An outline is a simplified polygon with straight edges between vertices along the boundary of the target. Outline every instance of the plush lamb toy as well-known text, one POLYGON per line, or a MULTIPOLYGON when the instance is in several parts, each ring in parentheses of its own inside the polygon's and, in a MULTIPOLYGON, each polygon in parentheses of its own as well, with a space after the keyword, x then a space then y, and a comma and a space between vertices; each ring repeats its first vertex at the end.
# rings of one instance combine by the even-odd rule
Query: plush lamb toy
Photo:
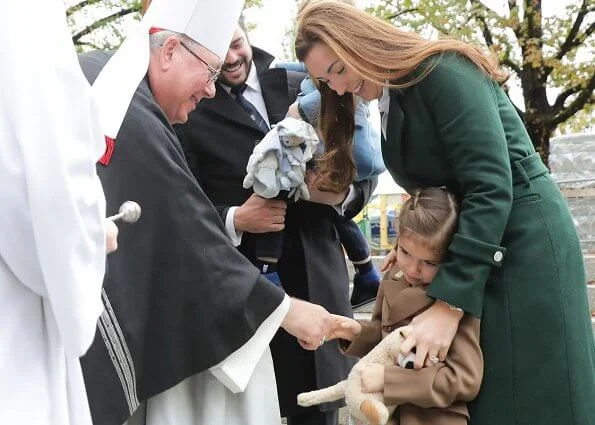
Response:
POLYGON ((385 338, 365 356, 360 359, 354 366, 346 379, 332 386, 319 390, 298 394, 298 404, 305 407, 333 401, 344 398, 350 412, 354 417, 371 425, 385 425, 397 406, 386 406, 383 402, 383 396, 382 392, 372 393, 363 393, 361 387, 361 377, 364 367, 370 364, 378 363, 383 365, 388 364, 398 364, 409 368, 411 357, 404 358, 399 352, 399 348, 404 338, 400 327, 391 333, 385 338))
POLYGON ((319 140, 314 128, 306 122, 291 117, 287 117, 274 126, 255 147, 248 161, 246 169, 247 173, 243 182, 243 187, 247 189, 252 187, 255 193, 265 198, 275 198, 281 190, 288 191, 288 197, 296 201, 301 198, 307 200, 311 197, 305 179, 307 163, 311 160, 316 152, 319 140))

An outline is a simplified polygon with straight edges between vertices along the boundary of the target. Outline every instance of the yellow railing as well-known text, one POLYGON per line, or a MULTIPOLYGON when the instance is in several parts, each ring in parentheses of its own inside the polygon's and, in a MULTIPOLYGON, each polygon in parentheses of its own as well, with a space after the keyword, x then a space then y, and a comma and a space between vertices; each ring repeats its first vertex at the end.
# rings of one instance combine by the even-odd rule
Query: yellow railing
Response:
POLYGON ((393 248, 396 237, 395 227, 393 222, 402 204, 406 198, 401 194, 383 194, 373 196, 369 203, 363 209, 354 219, 359 225, 367 239, 371 249, 376 254, 389 252, 393 248))

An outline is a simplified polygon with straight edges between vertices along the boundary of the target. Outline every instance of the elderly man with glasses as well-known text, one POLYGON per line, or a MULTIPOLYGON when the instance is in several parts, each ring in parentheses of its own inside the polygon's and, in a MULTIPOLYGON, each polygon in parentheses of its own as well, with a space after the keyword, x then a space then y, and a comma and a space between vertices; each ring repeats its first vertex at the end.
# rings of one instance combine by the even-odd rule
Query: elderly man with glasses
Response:
POLYGON ((218 69, 213 68, 212 66, 195 53, 184 43, 180 39, 180 44, 192 55, 198 60, 204 64, 209 72, 209 77, 206 83, 216 82, 219 77, 221 73, 221 69, 222 65, 220 64, 218 69))
POLYGON ((98 323, 99 332, 92 347, 82 361, 94 425, 162 423, 188 424, 209 423, 276 425, 280 423, 274 376, 268 344, 280 326, 296 337, 305 348, 316 349, 330 332, 334 319, 324 308, 289 297, 282 290, 265 279, 235 248, 227 236, 221 219, 189 169, 171 124, 185 122, 200 100, 215 96, 215 84, 243 2, 238 0, 155 0, 140 23, 136 32, 131 34, 116 53, 94 52, 80 55, 83 70, 91 82, 99 104, 107 149, 97 171, 105 189, 108 213, 116 209, 124 200, 133 199, 141 205, 144 213, 138 223, 120 230, 120 249, 109 258, 103 297, 105 311, 98 323), (241 405, 260 405, 250 420, 241 405))

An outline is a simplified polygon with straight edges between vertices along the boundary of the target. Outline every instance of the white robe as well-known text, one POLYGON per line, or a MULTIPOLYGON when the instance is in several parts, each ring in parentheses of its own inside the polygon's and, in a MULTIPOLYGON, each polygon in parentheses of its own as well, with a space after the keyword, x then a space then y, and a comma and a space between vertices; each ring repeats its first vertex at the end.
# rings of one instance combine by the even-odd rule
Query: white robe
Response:
POLYGON ((0 424, 55 425, 91 425, 91 419, 78 357, 85 353, 93 340, 97 318, 102 310, 100 294, 105 265, 105 237, 102 218, 105 214, 105 203, 101 186, 95 171, 95 161, 101 154, 103 139, 98 127, 96 110, 90 96, 90 88, 81 71, 66 23, 62 0, 2 1, 0 14, 5 18, 0 26, 0 39, 4 40, 0 49, 0 290, 0 424))
POLYGON ((245 344, 217 365, 206 371, 188 378, 172 388, 147 400, 124 425, 198 425, 202 424, 217 425, 279 425, 281 421, 272 357, 268 346, 289 309, 290 301, 287 295, 283 301, 258 329, 254 336, 245 344))
POLYGON ((125 425, 199 425, 203 424, 216 425, 281 425, 281 420, 275 378, 270 350, 266 349, 255 369, 244 392, 233 393, 220 382, 209 370, 191 377, 169 390, 150 399, 144 408, 146 412, 145 420, 131 420, 125 425))

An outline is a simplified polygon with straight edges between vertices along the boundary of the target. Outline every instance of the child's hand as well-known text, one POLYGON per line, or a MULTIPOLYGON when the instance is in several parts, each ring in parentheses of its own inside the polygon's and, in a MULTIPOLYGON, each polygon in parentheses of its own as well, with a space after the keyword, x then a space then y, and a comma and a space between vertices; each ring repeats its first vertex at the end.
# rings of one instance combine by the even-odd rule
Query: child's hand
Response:
POLYGON ((330 340, 339 338, 351 341, 361 332, 361 327, 360 323, 353 319, 343 316, 331 314, 331 331, 327 335, 325 339, 330 340))
POLYGON ((375 363, 376 364, 370 364, 364 367, 362 371, 361 381, 362 387, 362 391, 367 393, 376 392, 382 392, 384 389, 384 365, 379 364, 375 363))
POLYGON ((381 272, 384 272, 388 270, 397 264, 397 250, 398 249, 394 248, 385 256, 383 263, 380 269, 381 272))

